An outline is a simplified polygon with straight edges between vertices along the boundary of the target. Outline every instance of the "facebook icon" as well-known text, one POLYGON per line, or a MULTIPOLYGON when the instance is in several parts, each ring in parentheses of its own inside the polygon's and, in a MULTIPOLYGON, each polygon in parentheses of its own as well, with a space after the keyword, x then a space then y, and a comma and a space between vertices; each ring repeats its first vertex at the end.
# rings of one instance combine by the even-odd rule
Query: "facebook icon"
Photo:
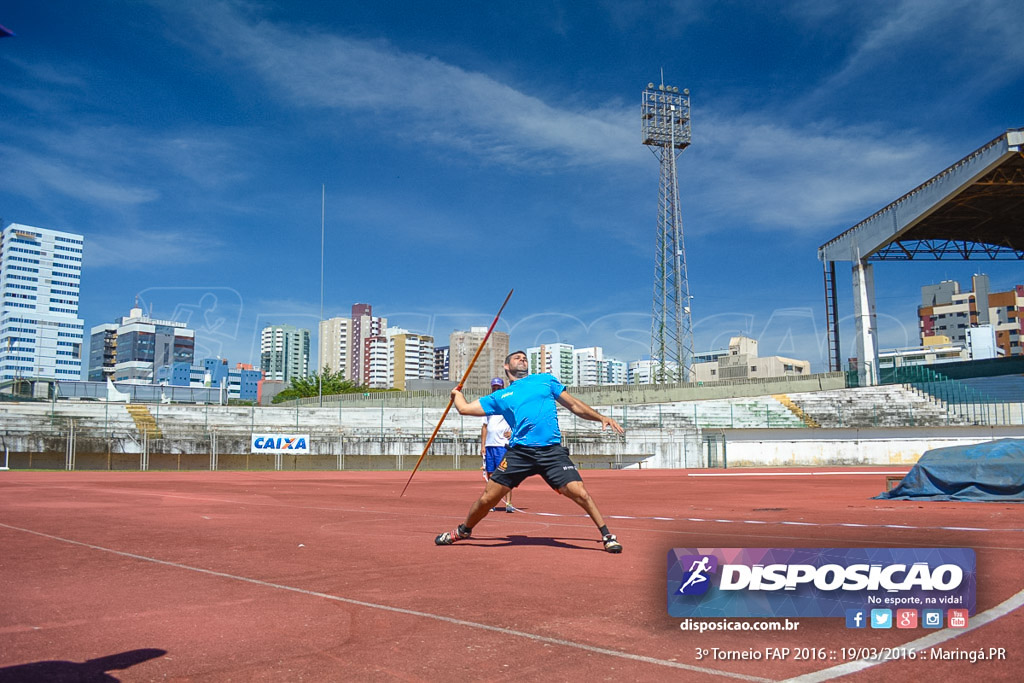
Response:
POLYGON ((863 609, 846 609, 846 628, 866 628, 866 611, 863 609))

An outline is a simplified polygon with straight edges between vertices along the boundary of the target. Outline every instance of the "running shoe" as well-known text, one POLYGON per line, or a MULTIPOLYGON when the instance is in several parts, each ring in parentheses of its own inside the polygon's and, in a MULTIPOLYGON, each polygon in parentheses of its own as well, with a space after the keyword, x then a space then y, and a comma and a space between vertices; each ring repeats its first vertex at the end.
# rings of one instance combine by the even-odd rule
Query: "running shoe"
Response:
POLYGON ((611 534, 607 534, 602 539, 605 551, 610 553, 617 554, 622 552, 622 546, 618 541, 615 535, 611 534))
POLYGON ((458 527, 451 531, 439 534, 435 539, 435 545, 450 545, 459 540, 463 540, 469 538, 471 535, 471 530, 461 523, 458 527))
POLYGON ((505 512, 508 513, 513 513, 515 512, 515 508, 511 505, 507 505, 505 508, 505 512))

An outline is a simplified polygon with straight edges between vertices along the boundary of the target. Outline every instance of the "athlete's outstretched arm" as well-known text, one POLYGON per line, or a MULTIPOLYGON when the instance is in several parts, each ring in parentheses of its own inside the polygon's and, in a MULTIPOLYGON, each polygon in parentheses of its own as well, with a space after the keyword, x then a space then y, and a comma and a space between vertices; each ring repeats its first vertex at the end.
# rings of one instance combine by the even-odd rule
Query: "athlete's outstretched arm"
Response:
POLYGON ((457 387, 451 391, 454 406, 460 414, 465 415, 484 417, 486 414, 478 399, 472 403, 467 402, 461 391, 457 387))
POLYGON ((624 429, 612 418, 602 415, 581 400, 571 395, 567 391, 563 391, 557 399, 557 401, 575 415, 593 421, 601 422, 602 429, 610 427, 615 431, 620 434, 624 433, 624 429))

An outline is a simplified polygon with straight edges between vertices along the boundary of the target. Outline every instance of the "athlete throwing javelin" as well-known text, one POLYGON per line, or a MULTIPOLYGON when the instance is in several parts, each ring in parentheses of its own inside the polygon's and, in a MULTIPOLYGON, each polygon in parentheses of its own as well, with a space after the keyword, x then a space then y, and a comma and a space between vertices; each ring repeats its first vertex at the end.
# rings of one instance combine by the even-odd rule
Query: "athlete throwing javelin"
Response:
POLYGON ((435 540, 436 545, 448 545, 470 537, 472 530, 488 513, 499 500, 528 477, 537 474, 541 475, 551 488, 571 499, 586 511, 600 531, 604 548, 608 553, 621 553, 622 546, 614 535, 610 533, 596 504, 587 491, 567 449, 561 445, 561 434, 558 426, 556 402, 579 417, 596 422, 621 434, 624 430, 614 419, 602 415, 579 399, 571 396, 553 375, 545 373, 530 375, 525 351, 516 351, 506 356, 503 369, 510 380, 509 386, 469 403, 458 388, 452 390, 453 405, 461 415, 481 416, 502 414, 511 427, 512 433, 504 459, 491 476, 481 497, 473 503, 465 521, 455 529, 438 535, 435 540))

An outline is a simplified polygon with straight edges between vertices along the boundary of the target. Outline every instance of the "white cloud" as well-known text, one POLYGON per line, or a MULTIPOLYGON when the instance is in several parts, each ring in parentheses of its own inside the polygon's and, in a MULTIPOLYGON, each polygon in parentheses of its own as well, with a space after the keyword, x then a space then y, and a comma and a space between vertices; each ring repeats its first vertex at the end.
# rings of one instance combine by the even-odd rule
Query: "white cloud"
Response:
POLYGON ((114 267, 137 270, 143 270, 158 266, 170 266, 186 262, 192 264, 210 262, 222 254, 225 247, 221 241, 207 233, 191 230, 154 230, 128 229, 87 234, 82 264, 89 268, 114 267))
MULTIPOLYGON (((1000 0, 953 0, 937 3, 932 0, 904 0, 896 3, 880 2, 867 16, 856 9, 862 20, 865 15, 870 23, 865 31, 851 30, 852 43, 849 55, 842 66, 810 97, 827 99, 844 89, 867 83, 880 71, 890 72, 908 68, 919 68, 922 60, 928 61, 934 77, 937 72, 958 73, 969 77, 955 79, 967 85, 956 94, 967 98, 971 90, 975 95, 1006 84, 1007 79, 1018 79, 1024 64, 1024 43, 1019 39, 1024 27, 1024 13, 1019 3, 1000 0), (947 55, 956 55, 955 59, 936 59, 947 55)), ((935 97, 941 99, 950 94, 939 90, 935 97)))
POLYGON ((267 95, 304 107, 337 110, 359 116, 368 134, 380 136, 382 143, 393 137, 407 136, 418 141, 460 147, 484 157, 510 164, 545 164, 555 154, 559 163, 630 162, 643 159, 634 109, 613 105, 596 105, 580 93, 564 93, 563 106, 552 105, 540 97, 520 91, 489 76, 424 55, 401 51, 384 40, 370 41, 298 29, 247 18, 227 4, 204 5, 193 27, 207 42, 244 65, 267 84, 267 95))
POLYGON ((63 160, 6 145, 0 145, 0 152, 6 160, 0 166, 0 181, 11 191, 37 198, 60 194, 90 203, 121 205, 138 205, 159 199, 159 192, 153 189, 107 177, 87 165, 63 160))
POLYGON ((701 142, 685 152, 679 164, 681 183, 694 188, 695 209, 706 215, 746 222, 753 227, 780 228, 811 232, 833 225, 862 218, 865 211, 872 211, 893 200, 942 168, 934 145, 914 137, 841 126, 809 126, 801 128, 762 116, 738 116, 718 112, 702 114, 701 142))

